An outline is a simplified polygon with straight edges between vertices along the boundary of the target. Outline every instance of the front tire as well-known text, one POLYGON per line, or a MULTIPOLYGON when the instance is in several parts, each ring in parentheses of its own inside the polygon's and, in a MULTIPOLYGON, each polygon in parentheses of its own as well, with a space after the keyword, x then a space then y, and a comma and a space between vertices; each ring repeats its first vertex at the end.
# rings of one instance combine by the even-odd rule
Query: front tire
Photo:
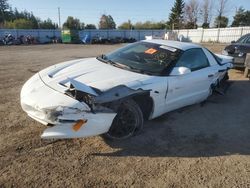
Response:
POLYGON ((143 126, 143 114, 140 108, 137 103, 134 100, 130 99, 123 102, 118 109, 116 117, 115 117, 111 126, 109 130, 104 136, 106 138, 113 140, 119 140, 126 139, 137 134, 138 132, 142 130, 143 126))

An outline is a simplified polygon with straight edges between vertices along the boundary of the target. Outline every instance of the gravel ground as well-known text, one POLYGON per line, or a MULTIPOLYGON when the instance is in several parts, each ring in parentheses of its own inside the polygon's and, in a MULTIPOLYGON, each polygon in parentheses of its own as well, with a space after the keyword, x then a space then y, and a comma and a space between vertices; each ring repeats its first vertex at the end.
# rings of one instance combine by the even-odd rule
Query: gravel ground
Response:
MULTIPOLYGON (((225 96, 213 95, 205 103, 194 105, 168 113, 154 120, 145 123, 145 127, 141 134, 128 140, 112 142, 107 142, 99 136, 82 139, 51 141, 44 141, 39 138, 44 126, 32 120, 22 111, 19 102, 19 94, 22 86, 28 78, 38 71, 50 65, 72 59, 95 56, 115 49, 122 45, 94 45, 90 46, 74 45, 42 45, 38 46, 14 46, 0 47, 0 178, 0 187, 188 187, 192 188, 199 187, 250 187, 250 123, 249 119, 250 95, 250 82, 243 78, 241 70, 230 70, 230 86, 225 96)), ((215 52, 221 52, 223 45, 205 44, 208 48, 215 52)))

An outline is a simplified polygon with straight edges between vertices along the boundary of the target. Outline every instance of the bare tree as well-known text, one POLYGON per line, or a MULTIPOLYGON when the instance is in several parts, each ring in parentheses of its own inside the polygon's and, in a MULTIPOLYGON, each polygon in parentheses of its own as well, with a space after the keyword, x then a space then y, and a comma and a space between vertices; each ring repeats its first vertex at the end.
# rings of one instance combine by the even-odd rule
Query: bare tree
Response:
POLYGON ((202 23, 202 27, 207 28, 208 28, 212 18, 213 12, 212 13, 213 7, 213 0, 204 0, 202 5, 201 6, 200 14, 201 14, 203 25, 202 23))
POLYGON ((200 10, 199 3, 197 0, 190 0, 186 3, 185 8, 185 10, 184 11, 187 22, 186 24, 187 26, 185 27, 190 28, 195 28, 197 27, 197 23, 199 14, 199 8, 200 10))
POLYGON ((220 28, 221 22, 220 20, 222 20, 222 18, 227 11, 228 5, 229 0, 218 0, 217 16, 217 18, 216 18, 218 22, 218 28, 220 28))
POLYGON ((218 0, 218 9, 217 7, 218 16, 221 16, 219 17, 224 16, 225 12, 226 13, 228 5, 228 0, 218 0))

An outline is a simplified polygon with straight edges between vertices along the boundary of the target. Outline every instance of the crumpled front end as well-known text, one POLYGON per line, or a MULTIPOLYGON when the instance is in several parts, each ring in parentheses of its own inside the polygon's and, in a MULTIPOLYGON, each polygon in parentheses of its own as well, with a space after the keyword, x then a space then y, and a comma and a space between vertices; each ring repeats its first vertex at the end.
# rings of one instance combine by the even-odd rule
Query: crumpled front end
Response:
POLYGON ((108 132, 116 113, 109 111, 104 110, 95 114, 86 103, 77 100, 69 96, 64 93, 59 92, 51 88, 44 83, 40 78, 39 74, 36 74, 26 82, 23 87, 21 93, 21 105, 24 111, 32 118, 38 121, 43 124, 47 125, 51 125, 51 127, 47 128, 42 135, 42 138, 75 138, 92 136, 102 134, 108 132))

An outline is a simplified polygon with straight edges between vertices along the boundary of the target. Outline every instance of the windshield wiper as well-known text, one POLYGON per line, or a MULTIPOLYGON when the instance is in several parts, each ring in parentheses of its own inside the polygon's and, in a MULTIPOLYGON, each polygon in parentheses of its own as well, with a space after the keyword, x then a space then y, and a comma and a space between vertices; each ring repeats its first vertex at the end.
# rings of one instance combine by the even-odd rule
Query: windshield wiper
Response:
POLYGON ((96 57, 96 59, 105 63, 107 63, 106 59, 107 59, 106 55, 102 54, 101 56, 96 57))
POLYGON ((97 59, 103 62, 111 65, 116 67, 128 70, 132 70, 131 71, 143 74, 153 75, 153 73, 152 72, 139 69, 136 68, 131 66, 127 65, 112 61, 113 60, 107 59, 107 56, 103 54, 101 56, 97 57, 97 59))
POLYGON ((103 62, 117 67, 121 68, 125 69, 123 68, 130 69, 131 69, 131 67, 127 65, 122 64, 117 62, 115 62, 109 59, 107 59, 107 56, 103 54, 101 56, 97 57, 97 59, 103 62))
POLYGON ((131 71, 137 72, 142 74, 153 75, 155 74, 149 71, 139 69, 133 68, 133 70, 131 71))
POLYGON ((149 71, 144 70, 136 68, 132 66, 121 64, 122 63, 113 62, 113 63, 117 64, 113 66, 115 66, 123 68, 125 68, 134 72, 145 74, 147 74, 152 75, 153 73, 149 71))
POLYGON ((132 67, 131 67, 127 65, 126 65, 116 62, 109 60, 108 60, 111 65, 112 63, 112 65, 117 67, 120 68, 125 69, 123 68, 128 69, 132 69, 132 67))

